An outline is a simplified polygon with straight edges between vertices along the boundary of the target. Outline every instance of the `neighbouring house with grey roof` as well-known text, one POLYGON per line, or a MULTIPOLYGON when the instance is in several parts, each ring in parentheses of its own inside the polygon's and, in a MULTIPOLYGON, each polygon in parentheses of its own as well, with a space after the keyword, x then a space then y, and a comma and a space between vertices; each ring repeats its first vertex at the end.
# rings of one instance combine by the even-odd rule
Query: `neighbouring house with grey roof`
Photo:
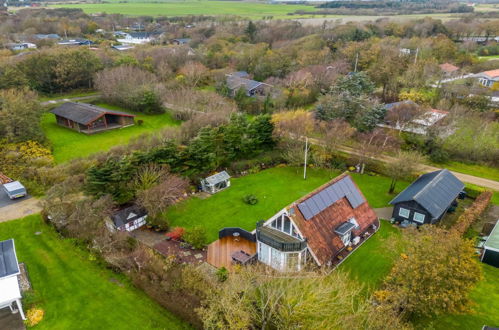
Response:
POLYGON ((211 194, 217 193, 218 192, 229 187, 230 187, 230 175, 225 171, 223 171, 218 173, 201 180, 201 187, 202 191, 207 192, 211 194))
POLYGON ((491 232, 484 243, 481 261, 488 264, 492 266, 499 267, 499 219, 495 225, 491 232))
POLYGON ((247 96, 266 96, 268 93, 269 87, 273 87, 271 85, 261 82, 250 79, 248 73, 243 71, 239 71, 226 75, 226 80, 227 86, 231 92, 231 96, 235 96, 240 89, 244 89, 247 96))
POLYGON ((96 105, 74 102, 67 102, 55 108, 51 111, 56 117, 57 124, 83 133, 90 134, 117 128, 121 128, 134 125, 134 119, 135 115, 123 112, 111 110, 95 106, 96 105))
POLYGON ((172 44, 179 45, 189 44, 191 40, 190 38, 177 38, 172 40, 172 44))
POLYGON ((456 200, 464 188, 464 184, 447 169, 444 169, 422 175, 393 199, 390 204, 394 205, 392 219, 400 223, 412 223, 417 225, 426 224, 432 224, 438 222, 445 214, 456 200))
POLYGON ((18 277, 21 273, 15 249, 14 239, 8 239, 10 240, 0 241, 0 309, 6 308, 10 308, 12 313, 19 313, 23 320, 26 320, 23 310, 21 302, 22 297, 18 277))
POLYGON ((143 209, 135 205, 134 205, 118 211, 111 216, 114 226, 117 230, 130 232, 141 227, 146 224, 147 212, 143 209))
POLYGON ((35 34, 35 38, 40 40, 49 39, 55 40, 60 39, 60 36, 57 34, 35 34))

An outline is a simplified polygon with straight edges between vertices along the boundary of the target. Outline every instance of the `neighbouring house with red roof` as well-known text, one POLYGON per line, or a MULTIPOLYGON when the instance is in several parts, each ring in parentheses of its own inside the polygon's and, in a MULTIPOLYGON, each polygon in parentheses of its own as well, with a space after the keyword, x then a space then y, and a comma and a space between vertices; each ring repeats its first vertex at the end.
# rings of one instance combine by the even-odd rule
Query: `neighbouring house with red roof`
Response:
POLYGON ((478 78, 480 84, 486 87, 491 87, 495 84, 499 82, 499 69, 494 69, 496 70, 491 70, 482 72, 475 75, 476 78, 478 78))
POLYGON ((208 246, 207 262, 216 267, 223 267, 230 268, 235 264, 246 264, 251 262, 258 261, 280 271, 288 271, 295 272, 304 269, 306 264, 314 264, 318 266, 335 266, 339 264, 366 240, 376 232, 380 225, 377 215, 370 206, 350 175, 344 173, 281 210, 268 220, 258 222, 256 230, 252 232, 236 227, 229 227, 219 230, 219 239, 208 246))
POLYGON ((58 107, 57 107, 50 111, 55 115, 57 124, 86 134, 91 134, 112 129, 125 127, 134 125, 134 121, 135 115, 123 112, 106 109, 90 104, 71 102, 67 102, 58 107))
POLYGON ((360 190, 349 175, 345 173, 339 176, 283 209, 267 221, 258 223, 256 231, 257 255, 259 261, 279 271, 299 271, 304 268, 305 264, 311 261, 319 266, 332 266, 337 264, 345 258, 358 246, 379 229, 379 220, 360 190))
POLYGON ((448 63, 442 63, 444 64, 440 64, 439 66, 441 70, 444 74, 447 77, 455 75, 460 69, 456 66, 452 64, 448 63))

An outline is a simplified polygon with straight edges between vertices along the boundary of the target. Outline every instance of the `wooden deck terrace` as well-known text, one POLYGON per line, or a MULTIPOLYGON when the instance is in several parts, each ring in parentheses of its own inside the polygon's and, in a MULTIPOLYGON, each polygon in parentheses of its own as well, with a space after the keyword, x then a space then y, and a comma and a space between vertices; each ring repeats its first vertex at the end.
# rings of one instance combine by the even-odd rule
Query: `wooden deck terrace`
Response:
POLYGON ((245 239, 241 237, 226 236, 212 243, 208 247, 207 258, 207 262, 212 265, 218 268, 223 267, 231 270, 232 264, 232 260, 231 253, 241 250, 251 255, 256 254, 256 243, 245 239))

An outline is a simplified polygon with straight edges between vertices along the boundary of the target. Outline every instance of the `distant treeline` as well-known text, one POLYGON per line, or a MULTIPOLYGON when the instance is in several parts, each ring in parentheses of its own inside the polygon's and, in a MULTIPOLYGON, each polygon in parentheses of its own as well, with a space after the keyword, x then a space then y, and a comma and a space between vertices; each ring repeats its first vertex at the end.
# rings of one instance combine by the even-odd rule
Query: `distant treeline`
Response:
MULTIPOLYGON (((378 13, 389 14, 428 13, 446 12, 451 13, 467 13, 475 11, 473 7, 454 2, 424 1, 410 1, 406 2, 396 1, 336 1, 332 2, 328 2, 317 6, 317 8, 344 10, 351 11, 355 10, 355 13, 359 15, 358 10, 366 10, 366 14, 374 14, 378 13)), ((319 11, 315 14, 326 14, 331 12, 323 11, 319 11)))

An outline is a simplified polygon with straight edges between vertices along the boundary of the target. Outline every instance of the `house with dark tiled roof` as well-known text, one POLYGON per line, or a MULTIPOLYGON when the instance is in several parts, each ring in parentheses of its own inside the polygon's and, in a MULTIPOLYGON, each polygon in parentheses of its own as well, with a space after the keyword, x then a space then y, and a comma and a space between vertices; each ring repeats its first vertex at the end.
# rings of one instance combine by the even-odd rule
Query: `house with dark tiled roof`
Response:
POLYGON ((146 224, 147 214, 145 210, 135 205, 116 211, 111 217, 115 229, 122 231, 126 231, 130 232, 141 227, 146 224))
POLYGON ((123 112, 103 108, 90 104, 71 102, 66 102, 50 111, 55 115, 57 124, 77 131, 82 133, 91 134, 112 129, 125 127, 134 125, 134 119, 135 115, 123 112))
POLYGON ((269 87, 273 87, 271 85, 261 82, 250 79, 250 77, 248 73, 244 71, 240 71, 232 73, 226 75, 226 80, 227 86, 231 92, 232 96, 235 96, 240 89, 244 90, 247 96, 265 96, 268 92, 269 87))
POLYGON ((422 175, 393 199, 390 203, 394 206, 392 216, 392 220, 401 223, 421 225, 424 224, 433 224, 441 220, 448 210, 454 205, 456 205, 456 200, 464 188, 464 184, 447 169, 443 169, 422 175))
POLYGON ((379 227, 379 221, 375 213, 350 175, 345 173, 339 176, 283 209, 265 222, 261 222, 257 225, 256 234, 257 252, 259 261, 279 271, 300 271, 308 261, 320 266, 333 266, 345 259, 353 250, 372 235, 379 227))

